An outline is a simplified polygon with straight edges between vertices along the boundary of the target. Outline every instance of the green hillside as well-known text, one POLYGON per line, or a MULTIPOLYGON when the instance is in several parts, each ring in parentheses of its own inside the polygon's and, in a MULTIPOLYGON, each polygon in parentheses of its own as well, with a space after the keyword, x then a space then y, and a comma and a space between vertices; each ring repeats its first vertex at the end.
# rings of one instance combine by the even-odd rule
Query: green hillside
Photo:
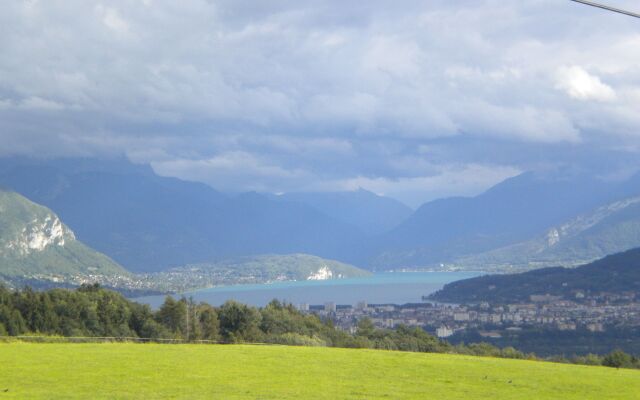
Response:
POLYGON ((635 399, 640 391, 640 371, 537 362, 435 354, 423 354, 381 351, 274 346, 224 345, 97 344, 44 344, 10 343, 0 345, 0 398, 7 399, 226 399, 468 399, 635 399))
POLYGON ((587 263, 605 256, 640 246, 640 197, 632 197, 607 204, 550 229, 544 234, 529 240, 476 255, 460 258, 454 262, 457 266, 478 267, 486 269, 508 267, 518 269, 526 269, 553 266, 573 266, 587 263))
POLYGON ((109 258, 89 248, 76 239, 74 233, 50 210, 32 202, 17 193, 0 190, 0 279, 10 282, 32 280, 51 281, 73 283, 89 276, 128 276, 129 273, 109 258))
POLYGON ((194 264, 150 275, 154 283, 158 287, 173 290, 183 290, 224 285, 264 283, 282 281, 320 280, 350 278, 367 276, 371 273, 351 265, 340 262, 306 254, 289 254, 285 255, 264 255, 231 259, 213 263, 194 264))
POLYGON ((511 303, 528 301, 531 295, 540 295, 549 294, 575 300, 575 293, 581 292, 587 296, 605 292, 609 293, 640 292, 640 247, 621 253, 611 255, 586 265, 575 268, 566 268, 560 267, 539 269, 522 273, 498 275, 489 275, 448 283, 444 288, 430 296, 435 300, 447 302, 461 302, 468 303, 485 301, 493 303, 511 303))

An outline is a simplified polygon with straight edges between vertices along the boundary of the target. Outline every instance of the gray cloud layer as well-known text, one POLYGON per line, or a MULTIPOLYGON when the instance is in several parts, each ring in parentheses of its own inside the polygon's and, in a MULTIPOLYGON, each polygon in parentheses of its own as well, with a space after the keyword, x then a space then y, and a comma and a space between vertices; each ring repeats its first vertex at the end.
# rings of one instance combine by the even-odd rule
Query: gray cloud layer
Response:
MULTIPOLYGON (((263 190, 273 191, 354 189, 359 186, 398 197, 414 205, 436 196, 474 193, 518 171, 563 163, 598 167, 615 158, 617 168, 633 168, 640 143, 640 24, 637 20, 558 0, 389 2, 209 1, 112 0, 108 2, 23 0, 0 4, 0 152, 4 154, 71 155, 127 154, 132 160, 150 162, 159 173, 204 181, 226 191, 263 190)), ((638 3, 630 0, 610 3, 632 9, 638 3)))

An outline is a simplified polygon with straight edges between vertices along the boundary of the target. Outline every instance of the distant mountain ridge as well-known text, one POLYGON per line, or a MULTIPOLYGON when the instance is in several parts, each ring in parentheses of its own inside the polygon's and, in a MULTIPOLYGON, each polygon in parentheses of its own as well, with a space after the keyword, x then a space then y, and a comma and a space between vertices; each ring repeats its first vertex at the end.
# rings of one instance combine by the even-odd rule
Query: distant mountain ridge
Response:
POLYGON ((272 253, 306 253, 337 259, 348 259, 349 244, 361 241, 363 235, 358 229, 344 222, 336 220, 305 204, 276 201, 257 193, 248 193, 237 196, 225 195, 204 184, 157 176, 150 168, 140 167, 123 159, 107 162, 97 161, 94 169, 90 160, 56 160, 52 161, 20 160, 0 161, 0 183, 53 210, 72 227, 80 239, 96 249, 105 253, 130 270, 136 272, 150 272, 191 263, 210 262, 231 257, 272 253))
POLYGON ((367 235, 374 235, 383 233, 395 227, 411 215, 413 210, 399 201, 388 197, 384 197, 363 189, 355 191, 335 192, 295 192, 274 196, 275 199, 306 204, 337 220, 343 221, 359 229, 367 235))
POLYGON ((303 253, 340 261, 373 270, 403 269, 408 268, 489 270, 575 264, 592 260, 610 253, 640 246, 639 221, 640 208, 633 199, 640 196, 640 175, 616 182, 603 180, 589 174, 557 171, 528 172, 501 182, 478 196, 440 199, 426 203, 413 212, 399 202, 366 191, 269 195, 252 192, 235 195, 223 194, 205 184, 158 176, 150 166, 132 164, 127 160, 64 159, 58 160, 0 159, 0 184, 52 209, 73 229, 79 239, 134 272, 152 272, 197 263, 211 263, 242 256, 303 253))
POLYGON ((456 265, 490 265, 496 267, 534 268, 562 265, 568 266, 582 264, 601 258, 607 255, 627 250, 640 244, 640 195, 613 202, 576 217, 565 223, 551 228, 544 234, 530 240, 455 261, 456 265))
POLYGON ((366 276, 368 272, 340 262, 305 254, 247 256, 206 264, 194 264, 157 274, 145 275, 133 275, 104 255, 93 250, 78 241, 74 233, 51 210, 32 202, 21 195, 10 191, 0 190, 0 283, 11 286, 33 285, 37 287, 76 286, 85 283, 98 283, 124 290, 161 291, 169 292, 238 283, 263 283, 278 281, 335 279, 366 276))
POLYGON ((77 240, 73 232, 51 211, 30 201, 17 193, 0 190, 0 278, 6 282, 22 281, 31 279, 55 282, 72 282, 78 284, 87 279, 92 280, 91 276, 114 277, 118 276, 127 277, 129 273, 109 258, 89 248, 77 240))
MULTIPOLYGON (((630 197, 640 195, 640 187, 637 176, 623 182, 609 182, 585 175, 573 177, 542 176, 529 172, 506 180, 476 197, 442 199, 427 203, 421 207, 410 217, 395 229, 380 236, 371 246, 369 264, 377 268, 432 267, 442 264, 452 264, 475 269, 483 267, 485 261, 492 265, 488 256, 484 258, 478 255, 492 254, 490 252, 536 238, 582 214, 587 214, 602 206, 618 201, 624 201, 630 197)), ((635 237, 627 244, 632 247, 640 244, 635 237)), ((513 261, 506 255, 502 261, 505 265, 513 261)), ((619 251, 628 248, 614 248, 619 251)), ((603 253, 594 252, 597 256, 603 253)))

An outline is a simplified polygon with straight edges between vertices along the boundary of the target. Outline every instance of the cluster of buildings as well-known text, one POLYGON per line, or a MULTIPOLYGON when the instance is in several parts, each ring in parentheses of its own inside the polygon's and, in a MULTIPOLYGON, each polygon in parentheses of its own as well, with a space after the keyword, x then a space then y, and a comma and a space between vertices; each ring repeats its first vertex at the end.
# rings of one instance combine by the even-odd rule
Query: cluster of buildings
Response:
POLYGON ((315 314, 323 318, 330 318, 338 328, 351 332, 356 332, 358 321, 368 317, 378 328, 392 328, 398 325, 421 327, 441 338, 446 338, 462 331, 475 330, 486 338, 499 338, 505 332, 516 332, 523 329, 544 328, 568 331, 582 329, 594 332, 603 332, 611 327, 628 326, 640 326, 640 296, 636 297, 635 293, 611 294, 602 293, 588 298, 579 294, 575 300, 566 300, 559 297, 547 295, 531 296, 529 302, 516 304, 496 305, 485 303, 462 305, 431 303, 422 303, 399 305, 389 304, 375 305, 362 302, 355 305, 337 305, 331 302, 320 305, 311 306, 307 304, 300 304, 301 311, 315 314))

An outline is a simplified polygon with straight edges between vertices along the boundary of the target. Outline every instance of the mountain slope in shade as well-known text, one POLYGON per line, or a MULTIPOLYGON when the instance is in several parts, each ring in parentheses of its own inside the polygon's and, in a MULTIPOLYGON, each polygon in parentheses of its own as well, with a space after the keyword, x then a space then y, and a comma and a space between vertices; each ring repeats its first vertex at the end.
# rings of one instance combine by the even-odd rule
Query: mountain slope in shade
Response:
POLYGON ((275 201, 254 192, 233 197, 222 194, 204 184, 157 176, 150 168, 133 165, 126 160, 105 161, 68 159, 60 161, 11 160, 0 164, 0 183, 54 210, 74 231, 82 241, 111 257, 130 270, 137 272, 157 271, 189 263, 210 262, 231 257, 272 253, 308 253, 330 258, 344 258, 351 243, 359 241, 363 235, 356 228, 336 220, 305 204, 275 201))
POLYGON ((225 196, 202 184, 192 184, 174 179, 157 177, 150 171, 145 171, 124 161, 102 165, 98 162, 93 166, 80 160, 76 164, 68 161, 62 166, 57 162, 31 163, 9 169, 0 176, 0 182, 18 192, 54 210, 76 233, 81 240, 108 255, 131 270, 153 268, 157 265, 180 264, 183 260, 179 250, 184 248, 196 258, 207 250, 208 242, 197 230, 203 223, 202 213, 225 200, 225 196))
POLYGON ((504 303, 525 302, 529 301, 531 295, 546 295, 561 296, 568 299, 575 299, 578 292, 586 295, 604 292, 620 294, 626 292, 640 293, 640 247, 625 252, 612 255, 586 265, 575 268, 565 268, 561 267, 545 268, 517 274, 495 275, 489 275, 455 282, 445 285, 443 289, 433 294, 431 298, 438 301, 453 302, 478 302, 485 301, 495 303, 504 303))
POLYGON ((336 192, 307 192, 287 193, 273 197, 283 201, 297 202, 306 204, 335 219, 349 224, 359 229, 366 234, 380 234, 395 227, 411 215, 412 211, 409 207, 394 199, 381 196, 362 189, 356 191, 336 192))
POLYGON ((368 253, 373 255, 368 263, 379 268, 432 266, 441 263, 450 263, 460 259, 529 240, 576 216, 633 193, 640 194, 640 186, 636 185, 637 177, 624 183, 607 182, 588 176, 541 175, 529 172, 506 180, 478 196, 471 198, 453 198, 437 200, 423 205, 409 218, 395 229, 375 240, 368 253))
POLYGON ((607 255, 624 251, 640 246, 640 195, 613 202, 572 219, 565 223, 551 228, 545 234, 533 239, 478 255, 457 260, 455 264, 463 266, 470 266, 528 268, 563 265, 567 266, 583 264, 603 257, 607 255))
POLYGON ((379 270, 409 267, 434 267, 458 263, 468 269, 476 270, 484 264, 518 264, 543 265, 529 259, 532 254, 549 261, 584 261, 636 245, 636 228, 632 204, 587 229, 559 228, 579 215, 586 215, 600 207, 640 195, 640 175, 624 182, 606 182, 587 175, 552 173, 526 173, 502 182, 477 197, 441 199, 427 203, 386 233, 372 234, 402 221, 408 210, 394 201, 363 191, 347 193, 295 193, 279 196, 245 193, 238 196, 225 195, 204 184, 157 176, 150 167, 134 165, 126 160, 103 161, 74 159, 47 161, 0 159, 0 183, 53 210, 77 235, 80 240, 134 272, 151 272, 188 264, 209 263, 241 256, 305 253, 379 270), (548 249, 543 245, 552 229, 558 230, 559 244, 548 249))
POLYGON ((75 283, 91 275, 104 276, 127 276, 130 274, 109 258, 89 248, 77 240, 73 232, 51 211, 30 201, 17 193, 0 190, 0 278, 8 282, 27 279, 44 280, 58 280, 75 283))

